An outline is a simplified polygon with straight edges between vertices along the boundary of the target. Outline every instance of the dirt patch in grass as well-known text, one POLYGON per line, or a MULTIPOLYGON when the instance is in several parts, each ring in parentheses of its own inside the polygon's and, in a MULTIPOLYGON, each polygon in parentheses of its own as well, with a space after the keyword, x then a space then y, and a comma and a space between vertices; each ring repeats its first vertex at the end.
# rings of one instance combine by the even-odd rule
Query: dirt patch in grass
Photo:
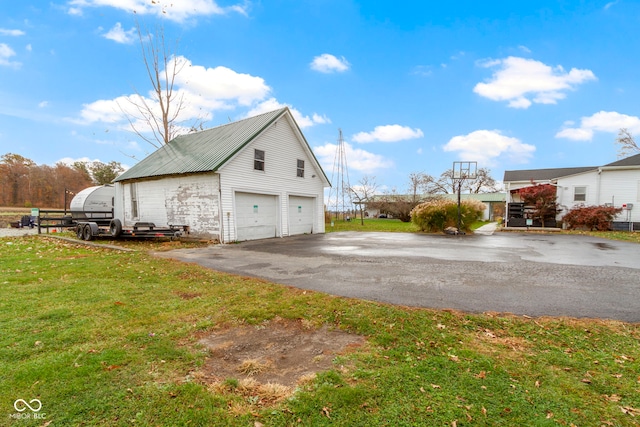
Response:
POLYGON ((338 355, 350 352, 364 344, 364 337, 336 330, 332 330, 325 326, 318 329, 306 321, 277 318, 267 323, 256 325, 245 325, 211 333, 201 337, 198 341, 209 349, 209 355, 203 368, 198 374, 201 380, 209 384, 233 384, 236 380, 240 384, 244 384, 248 381, 253 384, 278 384, 288 388, 293 388, 300 382, 313 377, 316 373, 340 367, 334 364, 334 358, 338 355))

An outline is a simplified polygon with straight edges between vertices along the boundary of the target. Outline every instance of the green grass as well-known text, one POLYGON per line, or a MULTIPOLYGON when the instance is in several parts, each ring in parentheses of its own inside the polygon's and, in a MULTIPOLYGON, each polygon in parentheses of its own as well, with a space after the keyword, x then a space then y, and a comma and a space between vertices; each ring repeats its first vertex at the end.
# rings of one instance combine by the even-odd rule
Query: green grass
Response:
POLYGON ((640 243, 640 232, 611 231, 565 231, 565 233, 587 235, 604 238, 612 240, 616 240, 625 241, 636 243, 640 243))
POLYGON ((413 223, 409 222, 404 223, 397 219, 369 218, 364 218, 364 225, 359 218, 348 221, 340 219, 334 220, 325 224, 325 228, 326 232, 353 231, 378 232, 417 232, 420 230, 413 223))
POLYGON ((265 426, 468 426, 563 426, 637 425, 640 420, 640 325, 619 322, 468 314, 392 306, 335 297, 211 271, 197 266, 151 257, 145 251, 125 252, 80 246, 55 239, 37 236, 0 240, 0 425, 23 426, 132 426, 253 426, 257 421, 265 426), (213 390, 195 379, 206 355, 196 343, 200 334, 226 325, 259 323, 277 317, 306 320, 309 324, 329 326, 365 336, 368 343, 351 354, 334 359, 334 368, 299 388, 289 399, 273 405, 262 404, 259 396, 246 397, 236 392, 233 379, 226 379, 226 390, 213 390), (11 419, 15 399, 40 399, 45 419, 11 419), (181 294, 198 295, 187 300, 181 294))
MULTIPOLYGON (((325 224, 325 228, 326 232, 352 231, 375 232, 406 232, 413 233, 420 232, 418 227, 411 222, 402 222, 397 219, 365 218, 364 223, 359 219, 355 219, 350 221, 346 221, 339 219, 325 224)), ((490 222, 488 221, 477 221, 472 224, 471 229, 474 230, 490 222)))

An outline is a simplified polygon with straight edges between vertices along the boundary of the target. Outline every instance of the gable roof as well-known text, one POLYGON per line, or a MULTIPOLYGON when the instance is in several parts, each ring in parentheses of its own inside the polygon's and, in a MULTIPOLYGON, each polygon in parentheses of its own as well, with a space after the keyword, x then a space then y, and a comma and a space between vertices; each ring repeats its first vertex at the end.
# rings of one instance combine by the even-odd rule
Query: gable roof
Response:
POLYGON ((202 131, 179 136, 164 145, 118 177, 114 181, 121 181, 148 177, 216 171, 272 124, 282 117, 288 115, 302 141, 324 177, 328 181, 323 171, 287 107, 202 131))
POLYGON ((608 164, 603 167, 609 167, 630 166, 640 166, 640 154, 636 154, 638 155, 631 156, 608 164))
POLYGON ((503 182, 532 181, 550 181, 562 177, 586 172, 596 170, 598 167, 572 167, 570 168, 536 169, 528 170, 523 170, 505 171, 504 174, 503 182))

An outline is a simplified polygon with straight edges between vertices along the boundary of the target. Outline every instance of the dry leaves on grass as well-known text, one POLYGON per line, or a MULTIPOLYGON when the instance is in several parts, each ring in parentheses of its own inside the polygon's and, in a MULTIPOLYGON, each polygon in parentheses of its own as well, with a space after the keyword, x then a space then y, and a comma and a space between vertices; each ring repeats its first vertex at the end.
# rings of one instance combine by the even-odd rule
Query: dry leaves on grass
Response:
POLYGON ((620 406, 620 410, 621 409, 623 413, 630 415, 633 417, 640 416, 640 409, 635 408, 628 406, 620 406))

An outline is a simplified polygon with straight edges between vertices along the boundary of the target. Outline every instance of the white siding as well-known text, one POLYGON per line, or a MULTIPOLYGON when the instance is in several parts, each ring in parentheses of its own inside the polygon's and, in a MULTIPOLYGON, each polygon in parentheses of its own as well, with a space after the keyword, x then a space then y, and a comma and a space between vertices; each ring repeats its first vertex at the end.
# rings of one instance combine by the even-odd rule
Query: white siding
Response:
POLYGON ((624 204, 635 204, 631 211, 623 211, 615 220, 640 222, 640 212, 638 182, 640 175, 640 169, 629 169, 611 170, 603 169, 600 173, 596 171, 559 179, 559 202, 566 209, 563 213, 580 204, 591 206, 598 205, 611 204, 619 209, 624 204), (578 202, 573 201, 574 190, 576 186, 587 186, 586 201, 578 202), (562 191, 562 198, 560 198, 560 187, 562 191))
POLYGON ((324 233, 323 181, 321 171, 313 168, 314 162, 305 148, 306 144, 300 141, 286 114, 273 124, 257 137, 220 169, 222 214, 224 219, 223 241, 236 241, 237 231, 234 193, 238 192, 263 194, 276 196, 279 201, 278 224, 277 236, 281 237, 290 235, 288 220, 288 205, 290 195, 315 198, 314 233, 324 233), (264 150, 265 154, 265 171, 254 170, 254 149, 264 150), (297 177, 297 159, 305 160, 304 177, 297 177))
POLYGON ((640 169, 625 169, 621 170, 603 170, 601 176, 601 199, 600 204, 611 203, 618 208, 624 205, 632 204, 634 208, 629 211, 624 211, 615 219, 618 221, 627 221, 640 222, 640 204, 638 199, 639 195, 638 185, 640 177, 640 169))
POLYGON ((558 179, 557 190, 558 202, 563 211, 559 215, 560 218, 569 210, 578 205, 598 205, 599 193, 598 173, 594 171, 558 179), (586 187, 586 200, 582 201, 575 201, 574 196, 576 187, 586 187))
POLYGON ((137 222, 152 222, 158 227, 165 227, 171 225, 181 226, 185 225, 190 227, 190 233, 195 236, 216 239, 220 239, 220 216, 218 187, 219 177, 213 173, 205 174, 168 177, 157 179, 132 182, 116 183, 116 200, 115 213, 116 217, 121 219, 124 227, 131 227, 137 222), (138 217, 134 218, 132 214, 131 191, 134 186, 137 190, 138 217))

